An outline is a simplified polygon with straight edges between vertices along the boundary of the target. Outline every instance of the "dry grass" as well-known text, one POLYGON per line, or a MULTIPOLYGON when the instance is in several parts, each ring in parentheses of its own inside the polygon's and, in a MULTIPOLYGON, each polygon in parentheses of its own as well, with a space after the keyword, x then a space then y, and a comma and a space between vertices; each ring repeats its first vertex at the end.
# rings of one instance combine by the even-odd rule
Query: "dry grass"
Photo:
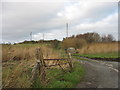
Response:
POLYGON ((31 75, 31 71, 33 66, 32 66, 34 62, 33 60, 26 60, 24 61, 13 61, 15 62, 11 61, 13 62, 8 61, 8 62, 3 64, 3 76, 2 78, 3 80, 2 79, 3 87, 10 88, 23 88, 30 87, 31 84, 30 79, 31 75))
POLYGON ((109 43, 94 43, 86 46, 81 49, 78 49, 79 53, 82 54, 90 54, 103 53, 116 52, 120 51, 120 49, 118 47, 118 42, 113 42, 109 43))
POLYGON ((0 45, 0 60, 2 60, 2 45, 0 45))
MULTIPOLYGON (((29 88, 31 85, 30 79, 31 77, 31 72, 36 60, 35 59, 35 50, 37 47, 41 47, 42 48, 43 56, 46 60, 46 58, 50 59, 51 57, 51 59, 60 58, 60 56, 59 52, 55 50, 47 45, 31 44, 32 45, 28 44, 24 45, 26 44, 22 44, 20 45, 13 45, 7 46, 9 45, 3 45, 2 48, 2 55, 3 67, 2 65, 3 69, 3 75, 2 79, 3 87, 8 88, 6 87, 11 88, 29 88)), ((55 61, 47 61, 46 64, 49 65, 57 64, 57 62, 55 61)))
POLYGON ((41 47, 43 52, 44 58, 59 58, 59 56, 58 52, 57 52, 53 49, 47 46, 43 46, 42 44, 42 46, 38 45, 29 46, 25 45, 27 46, 21 45, 13 45, 7 46, 9 45, 3 45, 2 52, 2 61, 5 62, 3 61, 14 60, 25 60, 34 59, 35 57, 35 50, 37 47, 41 47))

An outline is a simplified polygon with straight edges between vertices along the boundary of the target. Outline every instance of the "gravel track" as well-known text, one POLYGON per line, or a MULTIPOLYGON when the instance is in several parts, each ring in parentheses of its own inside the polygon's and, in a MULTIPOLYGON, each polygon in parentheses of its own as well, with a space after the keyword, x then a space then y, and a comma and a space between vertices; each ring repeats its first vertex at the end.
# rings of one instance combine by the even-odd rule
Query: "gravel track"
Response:
POLYGON ((76 87, 77 88, 118 88, 118 71, 119 73, 118 66, 119 62, 103 61, 94 60, 90 59, 85 59, 87 60, 77 60, 80 61, 84 68, 85 68, 85 72, 86 72, 85 76, 82 80, 76 87))

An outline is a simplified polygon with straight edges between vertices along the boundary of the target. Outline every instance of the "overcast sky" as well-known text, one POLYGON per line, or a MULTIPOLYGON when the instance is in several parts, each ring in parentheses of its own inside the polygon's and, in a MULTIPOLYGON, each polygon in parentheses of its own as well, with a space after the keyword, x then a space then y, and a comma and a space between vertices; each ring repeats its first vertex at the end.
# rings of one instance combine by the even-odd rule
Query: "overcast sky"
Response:
POLYGON ((118 2, 115 0, 109 0, 102 2, 96 2, 99 0, 51 0, 53 1, 47 0, 38 0, 40 1, 26 0, 22 1, 18 0, 19 1, 11 0, 5 0, 0 3, 0 7, 2 3, 2 5, 0 13, 0 21, 2 18, 2 22, 0 22, 0 28, 2 24, 2 38, 0 41, 5 42, 17 42, 26 40, 30 40, 30 32, 34 33, 33 34, 33 40, 38 40, 43 39, 43 32, 45 40, 49 40, 54 39, 62 40, 64 36, 65 38, 66 36, 66 24, 68 21, 69 25, 69 36, 89 32, 96 32, 100 34, 101 35, 112 34, 117 40, 118 36, 118 2))

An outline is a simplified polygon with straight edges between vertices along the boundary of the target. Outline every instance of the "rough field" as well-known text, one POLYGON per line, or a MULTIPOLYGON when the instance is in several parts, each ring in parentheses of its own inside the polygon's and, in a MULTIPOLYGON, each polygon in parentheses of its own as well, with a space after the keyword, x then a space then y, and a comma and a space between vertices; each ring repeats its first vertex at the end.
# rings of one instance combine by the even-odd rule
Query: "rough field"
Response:
MULTIPOLYGON (((31 77, 31 73, 36 61, 35 58, 35 50, 37 47, 41 47, 43 52, 43 58, 46 59, 66 58, 68 57, 62 49, 56 49, 51 46, 53 45, 47 44, 27 44, 7 45, 3 45, 2 48, 2 71, 3 69, 2 78, 2 82, 3 88, 46 88, 44 87, 53 88, 60 88, 58 87, 65 88, 73 88, 78 84, 77 88, 93 88, 95 87, 100 88, 100 87, 104 88, 109 87, 109 84, 112 87, 118 87, 117 84, 118 75, 117 77, 118 70, 117 63, 119 62, 108 62, 109 60, 107 59, 114 59, 118 60, 118 54, 119 50, 117 41, 112 43, 97 43, 91 44, 82 48, 83 49, 78 49, 79 53, 80 54, 75 54, 74 58, 77 58, 77 60, 83 60, 79 62, 73 59, 74 65, 73 72, 67 72, 69 71, 68 69, 69 65, 68 64, 64 65, 61 65, 63 69, 64 68, 65 71, 64 71, 58 66, 57 66, 53 68, 49 68, 46 70, 47 76, 46 75, 47 78, 44 85, 41 83, 39 79, 31 86, 31 80, 30 82, 31 77), (82 58, 85 57, 96 59, 103 59, 107 61, 95 61, 91 59, 88 59, 86 62, 86 58, 82 58), (114 77, 112 80, 111 77, 114 77), (85 68, 85 72, 84 74, 84 70, 85 68), (110 83, 109 83, 106 82, 112 82, 110 83), (103 76, 104 74, 105 76, 105 77, 103 76), (113 83, 114 81, 115 83, 115 84, 113 83), (105 86, 105 83, 108 83, 106 84, 105 86), (83 87, 80 86, 82 85, 83 87), (85 74, 85 78, 84 76, 85 74), (82 83, 81 81, 82 79, 82 83)), ((51 60, 53 61, 46 61, 44 62, 48 65, 53 65, 57 63, 55 60, 51 60)), ((64 63, 67 61, 62 61, 58 63, 64 63)))
POLYGON ((119 57, 120 49, 118 47, 119 44, 117 42, 114 42, 110 43, 97 43, 91 44, 81 49, 78 49, 79 53, 80 54, 73 54, 77 56, 85 57, 93 59, 101 60, 112 61, 119 61, 120 55, 119 57))
MULTIPOLYGON (((44 85, 39 81, 39 76, 37 79, 35 83, 33 85, 30 80, 31 80, 32 73, 31 73, 36 61, 35 58, 35 50, 37 47, 41 47, 43 52, 43 58, 46 59, 47 59, 66 58, 67 56, 62 50, 58 50, 54 48, 50 45, 45 44, 41 45, 37 44, 20 44, 16 45, 3 45, 2 50, 3 51, 2 58, 2 78, 2 82, 3 88, 42 88, 44 87, 53 88, 57 87, 56 88, 62 87, 61 88, 75 87, 76 84, 80 82, 80 78, 82 78, 84 74, 84 70, 83 69, 80 65, 79 62, 75 64, 74 72, 70 73, 67 73, 61 70, 62 69, 58 66, 52 68, 48 68, 46 71, 47 75, 46 78, 47 78, 44 85), (78 78, 76 79, 70 79, 72 78, 68 76, 72 76, 72 77, 76 76, 78 78)), ((59 62, 56 61, 54 60, 50 61, 45 61, 46 65, 53 65, 59 62)), ((65 69, 67 71, 69 65, 67 64, 65 65, 61 65, 61 67, 65 69)), ((58 63, 64 63, 67 61, 61 61, 58 63)))
POLYGON ((112 53, 120 51, 119 45, 120 45, 119 43, 120 43, 120 42, 105 42, 107 43, 95 43, 89 44, 84 47, 80 49, 78 49, 79 53, 82 54, 97 54, 108 53, 112 53))

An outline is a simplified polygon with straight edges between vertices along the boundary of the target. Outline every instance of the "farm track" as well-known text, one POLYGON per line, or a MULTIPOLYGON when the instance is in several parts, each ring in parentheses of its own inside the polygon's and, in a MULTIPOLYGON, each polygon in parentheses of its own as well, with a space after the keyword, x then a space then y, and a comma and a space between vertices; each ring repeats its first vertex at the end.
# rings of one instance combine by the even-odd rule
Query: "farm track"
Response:
POLYGON ((76 60, 80 61, 83 66, 84 67, 86 72, 85 76, 81 82, 82 83, 80 83, 75 87, 78 88, 118 88, 118 77, 119 79, 118 75, 119 69, 118 71, 118 66, 119 62, 103 61, 88 59, 84 60, 80 60, 76 59, 76 60))

